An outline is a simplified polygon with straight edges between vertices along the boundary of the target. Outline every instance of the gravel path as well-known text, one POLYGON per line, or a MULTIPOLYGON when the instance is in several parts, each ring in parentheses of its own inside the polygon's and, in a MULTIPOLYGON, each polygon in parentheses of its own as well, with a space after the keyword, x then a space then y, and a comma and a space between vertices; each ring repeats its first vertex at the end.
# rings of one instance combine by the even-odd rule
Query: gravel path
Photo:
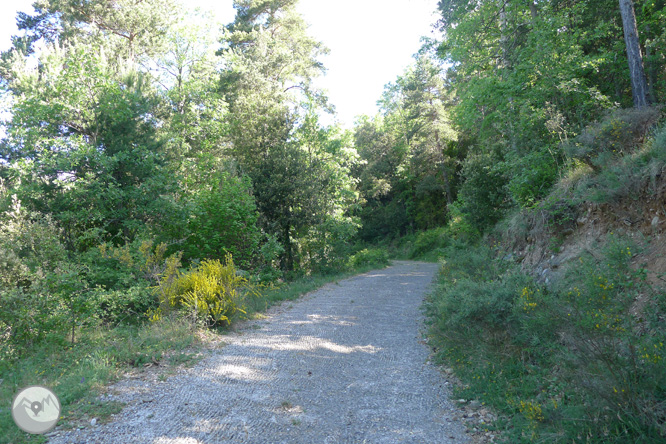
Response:
POLYGON ((428 361, 429 349, 421 340, 421 303, 437 269, 437 264, 397 261, 387 269, 370 272, 326 286, 285 307, 275 310, 265 319, 247 323, 241 331, 225 336, 225 345, 192 368, 183 371, 162 382, 149 382, 133 379, 123 380, 111 388, 114 398, 129 403, 109 424, 91 426, 77 431, 61 431, 49 443, 152 443, 167 444, 222 443, 457 443, 467 441, 463 425, 454 419, 445 379, 428 361))

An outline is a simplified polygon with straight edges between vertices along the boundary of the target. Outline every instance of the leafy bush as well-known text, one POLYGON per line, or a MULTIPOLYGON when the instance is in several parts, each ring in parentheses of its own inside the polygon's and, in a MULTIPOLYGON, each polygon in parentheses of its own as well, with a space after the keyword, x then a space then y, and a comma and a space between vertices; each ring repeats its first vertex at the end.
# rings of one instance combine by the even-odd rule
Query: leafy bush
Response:
POLYGON ((12 195, 11 206, 0 217, 0 336, 2 340, 2 357, 17 356, 19 351, 44 338, 48 332, 59 333, 64 322, 64 303, 55 287, 47 285, 45 279, 59 275, 58 270, 66 266, 67 253, 59 238, 60 230, 49 217, 27 212, 16 197, 12 195))
MULTIPOLYGON (((153 284, 157 282, 164 270, 167 258, 168 247, 164 242, 156 245, 152 239, 145 239, 137 238, 131 242, 118 246, 107 243, 103 243, 98 246, 78 255, 78 259, 86 268, 86 278, 92 287, 100 286, 108 290, 122 290, 141 285, 153 284)), ((182 252, 177 252, 172 255, 180 260, 182 252)))
POLYGON ((54 269, 61 262, 67 259, 66 251, 60 240, 60 230, 50 217, 35 213, 30 213, 25 210, 16 196, 12 196, 12 201, 11 205, 4 214, 0 214, 0 282, 5 288, 18 286, 26 288, 45 273, 54 269))
POLYGON ((637 248, 632 242, 611 235, 602 251, 602 261, 588 255, 581 257, 575 267, 570 268, 566 282, 562 287, 557 307, 561 319, 566 319, 559 331, 567 351, 562 357, 569 374, 569 383, 584 395, 584 401, 596 407, 586 415, 593 424, 617 419, 612 435, 615 442, 624 442, 627 436, 648 438, 657 440, 666 438, 666 348, 666 329, 660 319, 666 314, 656 303, 649 300, 643 309, 635 307, 636 298, 653 292, 644 282, 644 270, 631 268, 630 261, 637 248))
POLYGON ((483 232, 500 220, 511 205, 507 188, 508 181, 506 173, 500 166, 500 159, 494 155, 483 153, 468 156, 463 167, 462 174, 465 180, 460 189, 458 199, 461 204, 460 208, 463 215, 476 230, 483 232))
POLYGON ((307 233, 300 241, 300 265, 306 273, 313 273, 328 274, 342 271, 349 255, 351 242, 357 231, 358 225, 357 221, 353 218, 340 216, 336 217, 327 216, 321 223, 310 228, 307 233))
POLYGON ((231 255, 227 254, 224 265, 218 260, 205 260, 195 267, 186 272, 177 272, 171 267, 164 275, 156 289, 160 302, 160 309, 149 312, 152 320, 157 320, 166 312, 173 308, 177 308, 183 312, 194 322, 201 322, 208 326, 223 325, 229 325, 234 317, 245 312, 244 307, 244 300, 248 293, 257 293, 246 278, 239 276, 231 255))
POLYGON ((375 266, 380 267, 387 266, 389 263, 388 253, 384 249, 374 248, 366 249, 361 250, 349 257, 347 264, 348 268, 353 269, 357 269, 370 266, 375 266))
POLYGON ((154 292, 147 284, 143 284, 120 290, 106 290, 99 288, 95 289, 91 294, 87 302, 90 314, 103 322, 112 326, 123 324, 139 324, 141 320, 145 320, 145 313, 152 309, 157 309, 159 302, 154 292))
POLYGON ((512 176, 508 184, 508 188, 513 199, 523 207, 529 207, 534 205, 548 193, 558 178, 558 164, 552 153, 545 151, 533 151, 512 161, 509 167, 512 171, 512 176))
POLYGON ((247 270, 255 260, 261 235, 257 225, 258 216, 255 200, 251 192, 250 180, 246 177, 239 178, 224 172, 209 175, 199 189, 195 191, 191 197, 191 201, 186 229, 187 237, 178 248, 183 250, 184 260, 203 259, 219 259, 229 253, 239 261, 240 266, 247 270))
POLYGON ((260 282, 273 282, 282 277, 283 274, 279 267, 279 256, 284 253, 284 248, 278 241, 274 235, 267 235, 267 238, 260 248, 261 262, 262 263, 257 276, 260 282))
POLYGON ((410 259, 414 259, 424 257, 428 252, 439 250, 448 246, 450 242, 450 238, 447 230, 445 227, 441 227, 418 233, 412 249, 409 254, 410 259))

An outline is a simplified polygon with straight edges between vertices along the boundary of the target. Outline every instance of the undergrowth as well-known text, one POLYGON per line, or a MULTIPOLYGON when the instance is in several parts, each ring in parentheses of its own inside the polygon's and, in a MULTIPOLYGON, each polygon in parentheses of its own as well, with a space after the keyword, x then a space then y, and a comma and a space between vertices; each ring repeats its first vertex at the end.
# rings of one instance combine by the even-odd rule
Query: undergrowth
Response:
MULTIPOLYGON (((168 377, 174 365, 195 363, 198 355, 193 346, 201 345, 201 338, 215 337, 241 320, 256 317, 273 305, 295 299, 326 284, 360 273, 388 265, 388 256, 385 250, 375 248, 360 251, 351 257, 345 270, 335 274, 303 276, 290 282, 269 285, 249 282, 235 267, 229 256, 224 264, 217 261, 205 261, 187 270, 178 271, 178 256, 168 258, 161 272, 161 277, 153 289, 142 288, 138 297, 124 294, 121 290, 91 294, 90 301, 102 314, 119 313, 118 317, 94 316, 89 323, 78 324, 74 342, 54 334, 32 345, 22 345, 19 357, 11 360, 8 353, 0 361, 0 443, 45 443, 44 436, 24 433, 13 423, 10 407, 14 396, 21 388, 32 385, 42 385, 52 389, 61 401, 62 411, 58 427, 68 428, 86 424, 92 417, 103 421, 122 408, 121 403, 98 399, 105 387, 131 369, 158 366, 162 377, 168 377), (147 304, 148 312, 125 314, 128 309, 124 300, 150 300, 150 295, 161 298, 161 305, 147 304)), ((142 306, 133 304, 134 309, 142 306)))
POLYGON ((493 426, 502 431, 503 442, 662 442, 666 437, 666 329, 663 322, 666 316, 666 295, 657 293, 646 284, 644 270, 630 267, 630 261, 637 247, 624 239, 609 235, 596 258, 590 254, 579 257, 558 285, 546 289, 521 271, 515 263, 505 260, 490 248, 481 245, 455 244, 447 248, 437 288, 428 304, 433 342, 437 347, 440 361, 453 368, 463 383, 457 396, 479 400, 493 407, 501 416, 493 426), (634 317, 631 310, 637 297, 650 294, 651 303, 634 317))

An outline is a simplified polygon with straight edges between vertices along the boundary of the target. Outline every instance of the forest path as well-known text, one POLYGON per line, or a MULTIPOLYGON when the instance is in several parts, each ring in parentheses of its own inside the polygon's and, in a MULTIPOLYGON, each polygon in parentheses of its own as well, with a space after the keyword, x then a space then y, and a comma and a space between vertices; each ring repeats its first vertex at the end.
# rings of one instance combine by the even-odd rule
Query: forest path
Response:
POLYGON ((396 261, 391 267, 366 273, 322 287, 299 300, 272 311, 266 319, 246 323, 241 330, 224 337, 225 345, 197 364, 162 382, 150 382, 126 379, 111 387, 114 399, 129 403, 110 423, 73 431, 63 431, 51 438, 50 443, 158 443, 162 444, 225 443, 457 443, 467 441, 463 425, 454 419, 445 379, 429 361, 429 349, 421 340, 422 321, 421 304, 437 270, 437 264, 396 261))

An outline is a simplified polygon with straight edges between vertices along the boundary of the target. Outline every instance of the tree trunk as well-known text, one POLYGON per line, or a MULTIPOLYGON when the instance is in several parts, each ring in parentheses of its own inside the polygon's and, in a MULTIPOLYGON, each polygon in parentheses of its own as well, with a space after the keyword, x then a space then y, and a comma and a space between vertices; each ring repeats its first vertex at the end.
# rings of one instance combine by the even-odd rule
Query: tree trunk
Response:
POLYGON ((533 22, 537 19, 538 15, 538 12, 537 7, 535 2, 531 0, 528 1, 528 2, 531 15, 533 22))
POLYGON ((507 20, 505 7, 506 3, 505 2, 501 2, 499 13, 500 27, 500 45, 501 57, 499 63, 499 68, 502 69, 508 68, 508 52, 507 48, 508 44, 508 39, 506 34, 507 20))
POLYGON ((643 62, 638 35, 634 6, 632 0, 619 0, 620 11, 622 18, 625 41, 629 66, 631 80, 633 101, 635 107, 638 108, 648 106, 648 90, 647 83, 644 71, 643 62))

